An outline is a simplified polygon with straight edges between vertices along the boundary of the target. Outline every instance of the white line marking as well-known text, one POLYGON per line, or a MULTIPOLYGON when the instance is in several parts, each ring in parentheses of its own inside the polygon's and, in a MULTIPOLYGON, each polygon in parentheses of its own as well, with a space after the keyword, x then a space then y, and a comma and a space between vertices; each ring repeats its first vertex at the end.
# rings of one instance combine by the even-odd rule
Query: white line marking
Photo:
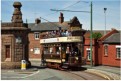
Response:
POLYGON ((40 72, 38 71, 34 73, 23 77, 0 77, 3 78, 20 78, 20 79, 24 78, 35 75, 36 74, 40 72))
POLYGON ((38 71, 34 73, 27 76, 21 77, 24 78, 35 75, 35 74, 39 73, 39 69, 38 71))

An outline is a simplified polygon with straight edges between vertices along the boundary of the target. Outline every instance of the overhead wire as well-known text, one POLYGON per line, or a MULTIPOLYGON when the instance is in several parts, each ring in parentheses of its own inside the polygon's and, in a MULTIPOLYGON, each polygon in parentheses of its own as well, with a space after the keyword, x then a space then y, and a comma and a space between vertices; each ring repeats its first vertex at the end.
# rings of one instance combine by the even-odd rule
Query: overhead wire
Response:
MULTIPOLYGON (((79 3, 81 0, 77 1, 77 2, 70 5, 62 9, 65 9, 69 7, 74 6, 74 5, 79 3)), ((59 11, 45 15, 43 16, 46 16, 54 14, 60 12, 59 11)))
MULTIPOLYGON (((66 9, 75 5, 81 2, 87 3, 89 2, 85 1, 78 0, 78 1, 62 9, 66 9)), ((42 19, 47 21, 48 20, 41 17, 43 17, 54 14, 59 12, 60 11, 55 11, 57 12, 50 13, 46 15, 40 17, 42 18, 42 19)), ((88 6, 84 6, 80 8, 86 7, 88 6)), ((71 11, 71 10, 70 9, 70 11, 71 11)), ((34 12, 34 14, 35 14, 35 13, 34 12)), ((37 13, 36 14, 37 16, 37 13)))
MULTIPOLYGON (((75 3, 68 6, 62 9, 65 9, 75 5, 76 4, 77 4, 82 1, 80 0, 75 3)), ((39 18, 42 19, 58 27, 60 26, 58 26, 52 22, 51 22, 48 20, 42 17, 39 18)), ((56 12, 48 14, 49 15, 59 12, 60 11, 56 11, 56 12)), ((81 2, 87 3, 89 2, 83 1, 81 2)), ((82 11, 75 11, 78 12, 84 12, 82 11)), ((88 13, 90 12, 87 11, 83 11, 88 13)), ((74 11, 70 10, 68 10, 72 12, 74 11)), ((45 16, 47 16, 46 14, 45 16)))

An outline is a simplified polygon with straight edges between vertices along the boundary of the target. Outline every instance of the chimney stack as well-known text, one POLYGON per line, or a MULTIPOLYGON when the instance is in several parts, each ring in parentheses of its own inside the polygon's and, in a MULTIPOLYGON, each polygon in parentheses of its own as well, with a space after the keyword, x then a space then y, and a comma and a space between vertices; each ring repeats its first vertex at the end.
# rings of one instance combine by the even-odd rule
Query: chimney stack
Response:
POLYGON ((35 24, 38 24, 42 21, 38 18, 35 19, 35 24))
POLYGON ((63 23, 64 21, 63 13, 60 12, 59 23, 63 23))

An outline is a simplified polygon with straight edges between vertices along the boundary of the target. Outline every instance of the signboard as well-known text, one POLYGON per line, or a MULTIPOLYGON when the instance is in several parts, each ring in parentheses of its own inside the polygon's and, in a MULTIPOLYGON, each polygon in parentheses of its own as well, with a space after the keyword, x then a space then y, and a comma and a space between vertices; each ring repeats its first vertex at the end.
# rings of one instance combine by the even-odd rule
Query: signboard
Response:
POLYGON ((60 37, 54 38, 42 39, 41 38, 40 43, 56 43, 59 42, 57 43, 62 42, 82 42, 82 38, 79 36, 69 36, 67 37, 60 37))

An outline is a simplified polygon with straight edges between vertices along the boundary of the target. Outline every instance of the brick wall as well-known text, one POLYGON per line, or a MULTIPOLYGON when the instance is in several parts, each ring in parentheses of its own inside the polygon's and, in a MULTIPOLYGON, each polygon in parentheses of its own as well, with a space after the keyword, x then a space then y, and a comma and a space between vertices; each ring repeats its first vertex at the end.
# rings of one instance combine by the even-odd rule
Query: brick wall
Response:
MULTIPOLYGON (((92 56, 93 60, 93 64, 96 65, 98 64, 98 58, 97 49, 98 51, 97 47, 98 49, 96 42, 98 40, 94 40, 93 38, 93 42, 92 46, 93 44, 92 49, 92 54, 93 58, 92 56)), ((90 60, 88 60, 88 58, 86 57, 88 57, 87 53, 87 49, 91 48, 90 47, 90 39, 88 38, 85 39, 84 48, 84 57, 86 60, 86 64, 90 64, 90 60)))
MULTIPOLYGON (((104 44, 98 42, 96 45, 96 42, 94 42, 95 41, 97 40, 93 40, 93 46, 92 50, 93 48, 93 53, 92 51, 93 55, 93 64, 96 65, 105 65, 114 66, 118 66, 119 68, 121 59, 117 59, 116 56, 116 45, 110 45, 109 43, 108 48, 108 54, 109 55, 105 56, 104 51, 104 44)), ((84 52, 84 58, 86 58, 86 64, 90 64, 90 60, 87 59, 87 50, 85 49, 90 48, 90 39, 85 39, 84 52)))
POLYGON ((29 42, 29 51, 28 49, 29 53, 29 59, 40 59, 41 57, 41 51, 42 53, 41 49, 42 51, 40 43, 40 39, 36 40, 35 41, 34 32, 32 32, 28 34, 29 42), (35 47, 40 48, 40 54, 34 54, 34 49, 35 47))
POLYGON ((116 45, 108 45, 108 54, 109 55, 105 56, 104 51, 104 46, 103 44, 102 57, 102 64, 105 65, 116 66, 120 66, 120 63, 121 59, 117 59, 116 56, 116 45))

